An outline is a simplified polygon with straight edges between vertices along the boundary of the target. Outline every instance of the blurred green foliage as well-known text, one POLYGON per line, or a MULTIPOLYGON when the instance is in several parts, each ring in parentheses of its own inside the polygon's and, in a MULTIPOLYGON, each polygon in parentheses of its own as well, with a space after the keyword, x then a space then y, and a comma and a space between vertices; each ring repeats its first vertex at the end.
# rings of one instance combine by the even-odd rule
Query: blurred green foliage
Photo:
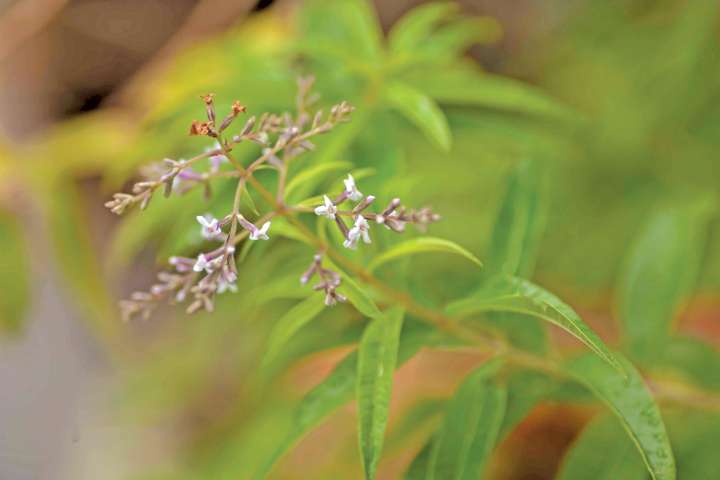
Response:
MULTIPOLYGON (((220 112, 237 97, 253 112, 292 110, 297 75, 313 73, 324 105, 346 99, 357 108, 352 122, 322 140, 288 182, 291 199, 312 205, 322 191, 331 191, 344 171, 352 170, 364 189, 384 198, 399 196, 410 204, 431 204, 444 218, 430 233, 457 243, 419 237, 397 241, 379 231, 371 248, 348 255, 353 261, 373 267, 387 284, 406 289, 421 305, 442 310, 447 304, 471 306, 467 326, 506 339, 512 348, 552 360, 559 354, 541 319, 562 326, 598 353, 563 363, 574 384, 498 362, 475 369, 452 397, 414 399, 416 405, 431 401, 434 408, 402 411, 387 432, 390 373, 424 347, 450 349, 462 344, 407 313, 384 331, 381 293, 343 274, 349 304, 325 312, 297 281, 312 250, 281 238, 298 236, 289 224, 272 222, 279 240, 244 251, 239 281, 244 293, 220 299, 216 313, 179 321, 172 336, 156 343, 139 360, 120 363, 127 384, 120 402, 134 422, 165 421, 180 425, 181 450, 168 471, 136 478, 248 478, 272 471, 276 478, 353 478, 383 470, 382 444, 391 464, 407 449, 419 452, 406 478, 478 478, 494 448, 540 401, 588 402, 590 391, 617 415, 594 419, 567 453, 558 478, 651 478, 675 479, 674 452, 680 479, 706 479, 716 467, 712 439, 717 438, 720 355, 716 346, 682 332, 677 318, 696 292, 716 295, 720 286, 717 209, 720 178, 716 156, 720 139, 717 3, 701 0, 582 2, 553 34, 537 42, 513 66, 535 78, 542 89, 487 71, 464 55, 470 45, 498 40, 501 28, 493 19, 466 16, 452 3, 428 3, 408 13, 384 35, 369 3, 361 0, 305 1, 289 20, 269 12, 224 35, 191 49, 136 93, 147 113, 139 120, 104 112, 63 126, 45 142, 17 154, 37 159, 21 173, 40 197, 66 283, 109 348, 117 348, 127 333, 118 328, 107 287, 131 264, 151 251, 163 262, 170 253, 193 253, 203 245, 193 217, 206 212, 222 212, 233 194, 232 183, 218 185, 209 203, 197 192, 152 203, 145 212, 130 214, 108 239, 101 258, 91 240, 87 211, 74 180, 99 172, 108 190, 121 187, 141 164, 165 157, 187 158, 209 146, 183 134, 192 120, 202 115, 197 95, 215 91, 220 112), (352 400, 358 387, 361 455, 354 436, 329 447, 330 460, 313 463, 301 474, 284 465, 288 451, 331 414, 352 400), (600 302, 609 310, 608 290, 614 289, 621 353, 611 351, 572 308, 529 279, 570 293, 573 304, 600 302), (345 355, 328 375, 311 389, 286 380, 311 355, 329 351, 345 355), (640 375, 654 375, 671 393, 659 408, 640 375), (424 434, 391 448, 399 427, 424 434), (451 251, 460 255, 403 255, 426 250, 451 251), (471 261, 476 255, 486 262, 482 274, 471 261), (465 428, 465 414, 473 415, 472 428, 465 428), (673 396, 698 400, 684 405, 673 396)), ((16 219, 0 215, 1 286, 0 324, 17 328, 28 301, 27 264, 16 219)), ((248 162, 258 153, 252 146, 235 150, 238 158, 248 162)), ((263 208, 259 198, 245 198, 243 209, 263 208)))

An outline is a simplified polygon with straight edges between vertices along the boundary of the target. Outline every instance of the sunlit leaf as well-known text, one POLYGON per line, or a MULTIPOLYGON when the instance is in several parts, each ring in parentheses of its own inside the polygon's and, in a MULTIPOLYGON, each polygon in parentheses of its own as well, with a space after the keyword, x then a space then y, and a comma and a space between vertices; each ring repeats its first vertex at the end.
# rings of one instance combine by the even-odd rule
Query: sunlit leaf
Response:
POLYGON ((297 304, 286 313, 277 321, 270 334, 266 351, 262 364, 267 365, 271 363, 278 355, 295 333, 323 311, 326 307, 324 303, 324 297, 321 295, 311 295, 308 298, 297 304))
POLYGON ((619 419, 637 447, 651 475, 654 480, 674 480, 676 476, 675 461, 666 430, 658 406, 639 373, 631 363, 618 355, 626 375, 622 375, 595 356, 585 355, 569 363, 567 367, 568 372, 600 398, 619 419))
POLYGON ((381 315, 382 313, 378 308, 375 303, 361 287, 353 279, 346 275, 343 275, 341 286, 339 287, 338 291, 347 297, 350 303, 362 314, 370 318, 375 318, 381 315))
POLYGON ((566 454, 557 480, 580 480, 584 479, 593 480, 642 479, 647 477, 647 470, 633 443, 621 426, 614 418, 603 416, 588 425, 566 454))
POLYGON ((20 328, 29 303, 30 294, 28 249, 25 238, 18 221, 7 212, 0 210, 0 330, 15 331, 20 328))
POLYGON ((451 241, 433 237, 419 237, 413 239, 407 240, 393 246, 376 256, 369 264, 368 269, 371 271, 390 261, 403 256, 421 253, 438 252, 451 253, 459 255, 469 260, 479 266, 483 266, 478 258, 464 248, 451 241))
POLYGON ((520 313, 534 316, 547 321, 563 329, 581 341, 601 358, 616 369, 622 371, 612 352, 608 349, 599 337, 588 327, 573 309, 551 293, 526 280, 502 275, 489 280, 484 288, 477 292, 473 296, 454 302, 447 307, 447 312, 452 315, 467 316, 488 311, 503 311, 520 313))
POLYGON ((657 343, 665 340, 671 329, 671 324, 693 287, 700 266, 705 239, 707 215, 705 209, 687 207, 664 209, 656 212, 642 229, 631 250, 622 275, 618 311, 627 340, 634 354, 641 356, 651 355, 655 350, 657 343))
POLYGON ((374 479, 377 467, 381 454, 385 431, 388 419, 393 376, 396 364, 404 311, 399 308, 394 308, 371 322, 365 330, 358 349, 358 363, 356 389, 358 405, 358 418, 360 450, 366 479, 374 479))
POLYGON ((444 423, 434 444, 430 464, 430 479, 465 480, 482 478, 484 468, 496 442, 506 406, 506 391, 504 387, 494 382, 492 378, 500 366, 502 362, 494 360, 483 365, 470 374, 459 388, 449 403, 444 423))
POLYGON ((451 134, 446 117, 435 101, 420 90, 400 82, 392 82, 385 86, 385 96, 389 104, 423 132, 432 143, 443 151, 449 151, 452 143, 451 134))

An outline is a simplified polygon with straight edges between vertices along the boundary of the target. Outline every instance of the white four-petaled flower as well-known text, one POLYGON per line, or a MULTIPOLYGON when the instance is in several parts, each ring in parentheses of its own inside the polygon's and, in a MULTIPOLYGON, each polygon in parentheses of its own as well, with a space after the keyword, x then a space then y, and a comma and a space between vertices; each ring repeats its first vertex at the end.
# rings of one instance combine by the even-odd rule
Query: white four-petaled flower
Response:
POLYGON ((358 190, 356 185, 354 179, 351 174, 348 174, 348 179, 343 180, 345 187, 345 192, 348 198, 353 201, 358 201, 363 198, 363 194, 358 190))
POLYGON ((371 243, 371 239, 369 235, 369 225, 366 219, 362 215, 358 215, 355 222, 354 226, 349 230, 347 238, 344 243, 345 248, 357 249, 357 244, 360 238, 367 244, 371 243))
POLYGON ((198 222, 201 226, 201 231, 203 238, 209 240, 213 240, 217 239, 222 236, 222 231, 218 220, 209 215, 203 216, 197 216, 196 218, 198 222))
POLYGON ((326 194, 323 198, 324 200, 324 205, 316 207, 314 211, 316 215, 320 216, 324 216, 332 220, 334 220, 337 212, 337 208, 326 194))
POLYGON ((212 261, 208 260, 204 254, 200 254, 197 258, 196 262, 193 267, 193 271, 198 272, 202 272, 200 271, 206 270, 210 273, 212 266, 212 261))
POLYGON ((271 225, 271 222, 265 222, 260 229, 256 228, 250 232, 249 239, 252 240, 269 240, 267 233, 271 225))

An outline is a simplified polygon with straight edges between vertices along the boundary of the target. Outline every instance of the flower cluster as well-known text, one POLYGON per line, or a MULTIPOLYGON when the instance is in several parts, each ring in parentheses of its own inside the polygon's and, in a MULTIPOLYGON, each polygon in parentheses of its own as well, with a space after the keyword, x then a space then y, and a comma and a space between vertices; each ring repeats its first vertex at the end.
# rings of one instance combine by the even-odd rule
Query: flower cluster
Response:
MULTIPOLYGON (((182 194, 197 187, 202 187, 208 197, 212 194, 211 182, 219 178, 235 178, 237 183, 233 204, 227 215, 217 218, 208 214, 196 217, 202 237, 209 246, 193 257, 172 256, 169 260, 169 269, 158 274, 158 282, 145 292, 136 292, 120 303, 123 316, 129 318, 137 315, 146 318, 162 303, 177 303, 188 302, 187 311, 213 310, 215 295, 237 291, 238 273, 235 252, 239 242, 268 241, 274 216, 288 216, 291 222, 297 214, 311 212, 334 221, 343 234, 345 248, 356 249, 360 243, 371 243, 370 226, 373 222, 400 233, 408 222, 422 227, 440 218, 428 209, 408 210, 395 198, 380 214, 366 211, 376 198, 371 195, 363 195, 351 174, 344 181, 344 191, 333 198, 325 194, 322 205, 312 208, 285 204, 285 187, 290 163, 299 156, 315 148, 312 137, 329 132, 338 125, 348 121, 353 108, 345 101, 331 107, 327 115, 320 111, 310 112, 318 97, 311 92, 313 78, 301 78, 298 83, 297 113, 266 114, 248 119, 237 134, 226 134, 235 119, 246 111, 245 106, 235 101, 228 114, 218 122, 212 94, 202 96, 208 120, 191 122, 189 135, 212 138, 212 144, 199 154, 187 160, 166 159, 163 163, 150 166, 143 171, 144 179, 134 184, 130 193, 118 193, 105 205, 114 213, 121 214, 137 203, 141 209, 146 208, 156 192, 162 189, 165 195, 182 194), (251 221, 240 213, 240 198, 252 187, 271 208, 266 213, 251 221), (241 142, 250 142, 259 146, 259 153, 254 161, 244 164, 233 155, 233 148, 241 142), (277 185, 273 193, 256 180, 252 174, 261 166, 277 171, 277 185)), ((315 255, 309 269, 302 275, 301 282, 306 285, 314 276, 319 280, 312 289, 324 292, 327 306, 347 300, 337 290, 341 283, 340 274, 322 266, 323 253, 315 255)))
POLYGON ((343 182, 346 189, 332 201, 328 195, 323 195, 323 204, 314 209, 315 214, 334 221, 345 239, 343 245, 347 248, 356 249, 360 240, 367 244, 371 243, 370 230, 370 222, 374 222, 398 233, 402 233, 408 223, 414 224, 424 231, 429 223, 437 221, 441 218, 429 208, 423 208, 418 210, 406 209, 398 198, 393 199, 381 213, 364 212, 376 200, 373 195, 364 196, 359 190, 352 175, 348 176, 343 182), (345 210, 339 208, 346 201, 358 202, 351 210, 345 210), (349 217, 352 221, 352 225, 349 229, 342 216, 349 217))

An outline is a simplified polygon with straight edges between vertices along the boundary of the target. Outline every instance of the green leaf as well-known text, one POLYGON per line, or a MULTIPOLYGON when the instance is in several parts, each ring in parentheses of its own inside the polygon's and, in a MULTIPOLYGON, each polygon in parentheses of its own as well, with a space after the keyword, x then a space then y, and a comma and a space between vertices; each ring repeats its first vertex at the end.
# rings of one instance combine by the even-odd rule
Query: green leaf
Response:
POLYGON ((578 114, 531 86, 519 81, 482 72, 474 63, 452 67, 432 69, 425 68, 403 74, 402 79, 407 85, 421 92, 443 105, 452 105, 484 107, 535 115, 542 115, 571 120, 577 120, 578 114))
POLYGON ((533 316, 549 322, 563 329, 581 341, 602 359, 620 371, 623 371, 614 356, 597 335, 588 327, 574 310, 553 294, 526 280, 508 276, 500 275, 490 279, 481 290, 470 297, 454 302, 447 307, 447 312, 451 315, 466 316, 488 311, 503 311, 520 313, 533 316))
POLYGON ((506 380, 507 390, 507 403, 499 434, 497 439, 501 440, 513 430, 532 410, 538 403, 548 397, 553 390, 555 380, 542 373, 528 370, 523 370, 511 373, 506 380))
POLYGON ((501 37, 502 29, 495 19, 488 17, 465 17, 458 19, 443 26, 429 36, 415 51, 412 60, 426 61, 430 64, 440 63, 442 67, 446 67, 448 59, 454 59, 461 55, 474 44, 481 43, 490 43, 496 41, 501 37))
POLYGON ((482 478, 484 468, 496 442, 506 406, 506 388, 493 382, 492 377, 503 362, 495 360, 483 365, 470 374, 459 388, 449 403, 444 423, 434 444, 430 465, 430 479, 455 480, 468 480, 482 478))
POLYGON ((438 23, 454 15, 459 9, 457 3, 445 2, 433 2, 413 8, 396 22, 391 29, 388 36, 388 42, 389 50, 394 53, 407 52, 411 52, 425 39, 430 35, 438 23))
POLYGON ((316 165, 304 170, 292 178, 287 184, 285 192, 285 196, 289 201, 293 202, 297 196, 302 196, 306 195, 314 189, 324 178, 328 174, 335 171, 346 171, 352 168, 352 164, 344 161, 337 161, 335 162, 323 163, 316 165))
POLYGON ((430 438, 414 458, 407 471, 404 478, 406 480, 427 480, 429 475, 430 464, 434 443, 434 438, 430 438))
MULTIPOLYGON (((257 473, 256 478, 265 478, 279 458, 283 456, 297 441, 339 407, 351 401, 356 387, 358 366, 358 354, 356 351, 347 355, 322 382, 313 388, 301 401, 295 413, 293 426, 272 455, 257 473)), ((420 331, 403 333, 400 343, 398 354, 398 365, 402 364, 415 355, 420 348, 427 343, 432 330, 422 329, 420 331)))
POLYGON ((362 314, 370 318, 376 318, 383 314, 378 308, 375 303, 355 281, 347 275, 343 275, 341 285, 338 289, 340 293, 345 295, 353 306, 362 314))
POLYGON ((361 456, 366 480, 374 479, 382 448, 389 412, 389 405, 392 387, 392 376, 395 369, 404 312, 401 308, 393 308, 369 324, 364 333, 358 351, 358 364, 356 390, 358 405, 358 427, 361 456))
POLYGON ((17 331, 21 326, 23 318, 28 308, 30 295, 28 250, 26 246, 26 242, 19 222, 7 212, 0 210, 0 330, 17 331))
POLYGON ((618 311, 627 340, 633 353, 641 358, 651 356, 656 352, 656 344, 665 340, 670 332, 672 322, 691 291, 696 279, 701 262, 706 233, 707 214, 705 208, 677 207, 657 211, 643 228, 632 247, 621 277, 618 311))
POLYGON ((567 365, 568 372, 579 382, 583 384, 602 400, 619 419, 638 449, 651 475, 654 480, 674 480, 676 476, 676 468, 673 454, 664 424, 658 407, 639 373, 631 363, 618 354, 617 358, 621 361, 626 375, 622 375, 594 356, 588 355, 578 358, 567 365))
POLYGON ((558 476, 558 480, 595 480, 642 479, 647 478, 647 472, 642 460, 632 442, 627 436, 620 424, 612 417, 603 416, 588 425, 566 454, 558 476))
POLYGON ((371 272, 387 262, 403 256, 420 253, 433 252, 440 252, 453 253, 464 257, 479 266, 482 266, 482 262, 474 255, 464 248, 451 241, 434 237, 417 237, 419 238, 410 239, 395 245, 381 253, 372 260, 368 266, 368 268, 371 272))
POLYGON ((280 352, 294 334, 325 309, 324 299, 322 295, 318 294, 314 294, 297 304, 278 320, 271 332, 269 337, 267 350, 262 362, 263 366, 266 366, 276 359, 280 352))
POLYGON ((538 162, 524 161, 515 168, 509 177, 507 189, 494 223, 487 259, 488 270, 525 278, 532 273, 540 239, 545 223, 546 211, 544 199, 541 190, 541 174, 538 162))
POLYGON ((436 103, 428 96, 420 90, 401 82, 393 82, 386 85, 384 94, 389 104, 423 132, 432 143, 443 151, 449 151, 452 143, 451 134, 445 115, 436 103))

